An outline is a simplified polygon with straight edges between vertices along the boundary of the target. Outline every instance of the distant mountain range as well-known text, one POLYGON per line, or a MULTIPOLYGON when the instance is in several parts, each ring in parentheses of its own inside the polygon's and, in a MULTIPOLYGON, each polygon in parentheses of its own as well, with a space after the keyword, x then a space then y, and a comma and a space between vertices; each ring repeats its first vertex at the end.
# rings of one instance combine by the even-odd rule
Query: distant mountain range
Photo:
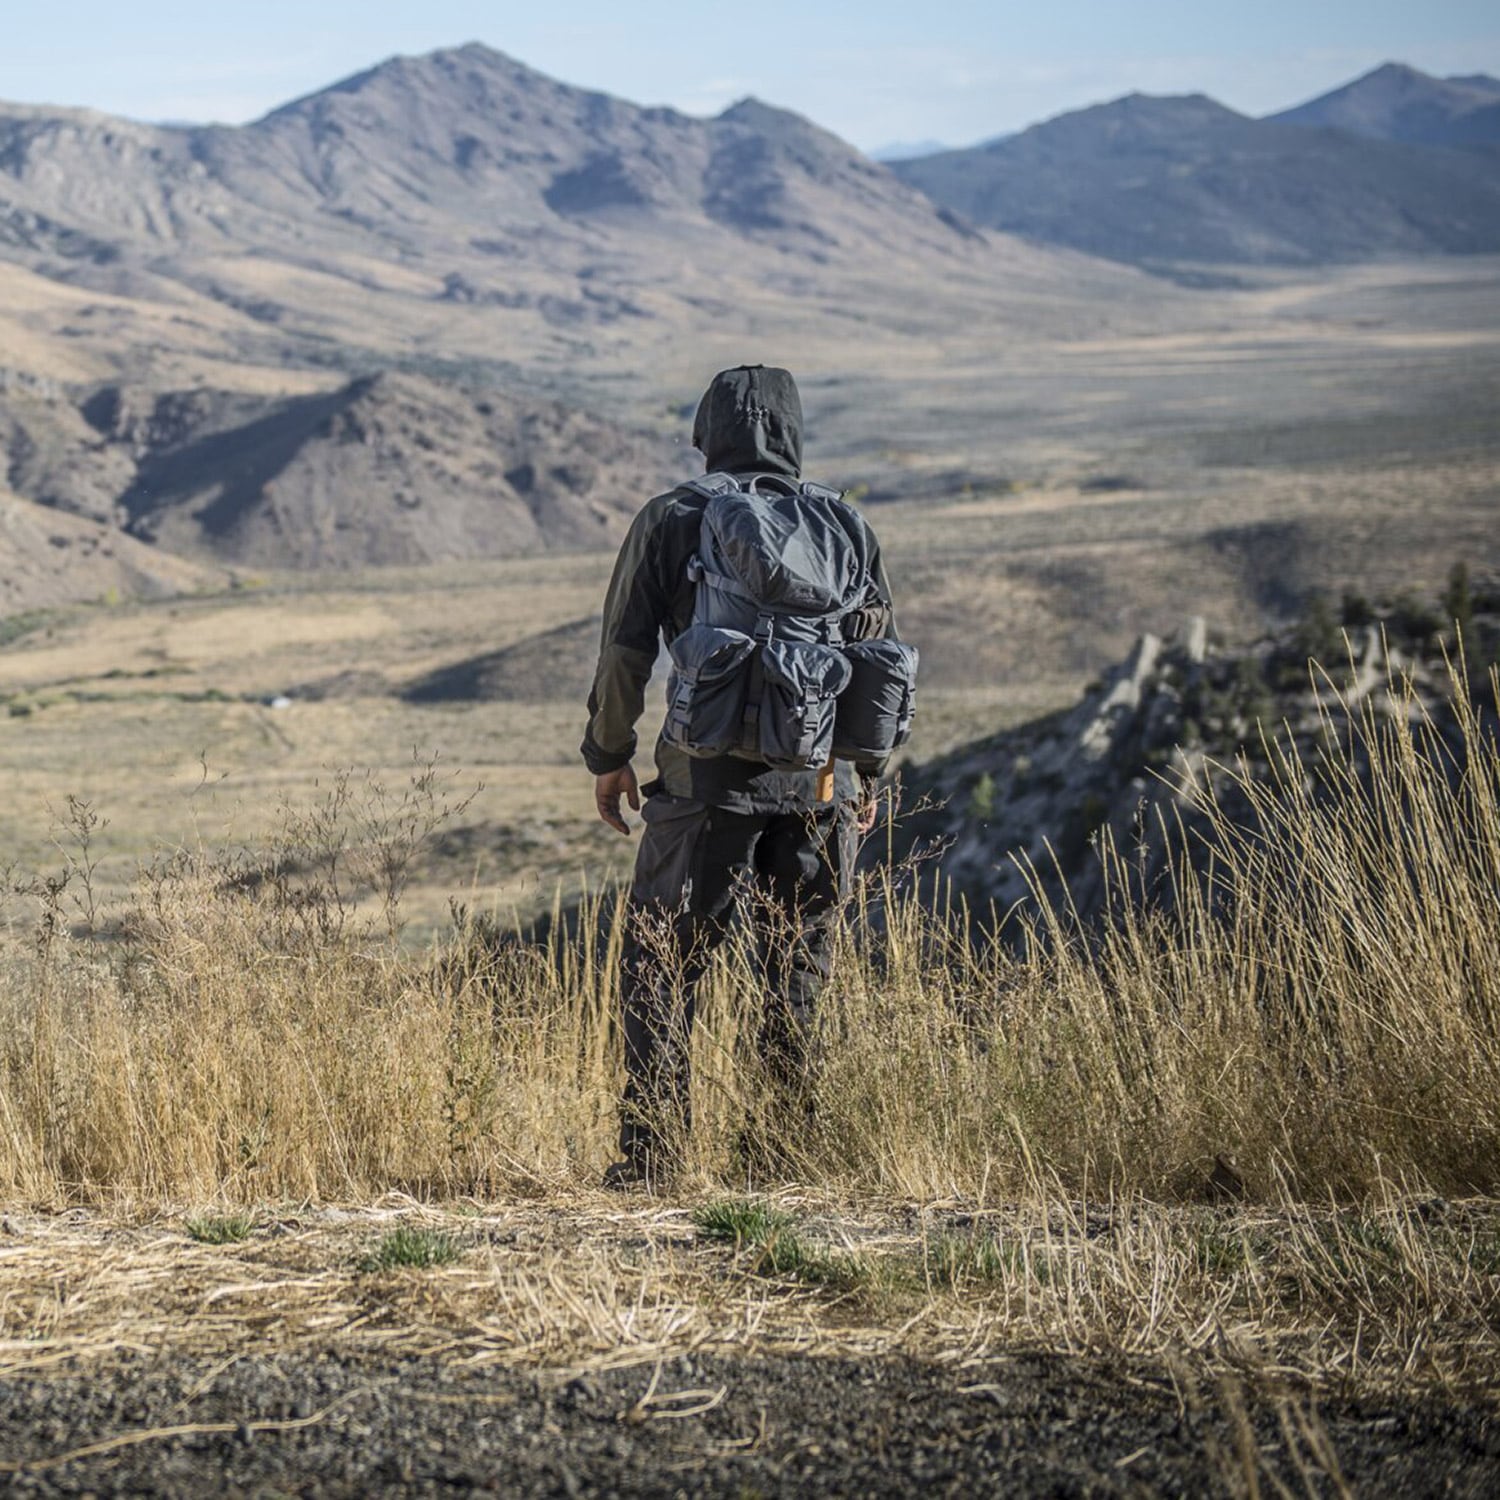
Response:
POLYGON ((1438 80, 1392 66, 1278 118, 1254 121, 1207 99, 1132 96, 975 147, 881 165, 803 117, 748 99, 707 120, 570 87, 478 44, 385 62, 240 127, 148 125, 85 111, 0 104, 0 496, 15 524, 0 531, 0 572, 35 581, 0 598, 16 608, 63 587, 53 555, 107 559, 80 579, 151 579, 150 557, 169 551, 208 565, 351 567, 604 543, 619 533, 640 494, 682 468, 668 441, 706 368, 794 344, 831 368, 903 370, 911 351, 1005 336, 1079 338, 1168 326, 1186 304, 1177 289, 1112 260, 1174 272, 1184 263, 1308 262, 1500 249, 1500 82, 1483 77, 1438 80), (610 419, 578 414, 599 397, 610 419))
POLYGON ((699 255, 718 256, 747 237, 796 252, 889 246, 904 254, 957 249, 963 242, 927 201, 842 141, 799 117, 748 99, 708 121, 560 84, 478 44, 415 58, 396 58, 288 105, 245 127, 158 127, 78 111, 0 105, 0 247, 105 266, 142 251, 241 254, 250 249, 308 260, 343 249, 402 259, 435 252, 513 281, 516 264, 547 258, 576 263, 608 247, 603 229, 675 234, 699 255))
POLYGON ((52 508, 186 556, 252 566, 349 567, 610 543, 643 497, 681 472, 684 450, 642 428, 661 417, 663 384, 621 376, 680 363, 690 378, 788 334, 861 350, 985 318, 1065 323, 1121 283, 1119 273, 972 230, 854 148, 802 118, 748 99, 706 121, 569 87, 478 44, 384 63, 241 127, 152 126, 79 110, 0 105, 0 378, 0 467, 0 498, 52 508), (610 421, 580 415, 579 384, 615 380, 610 421))
POLYGON ((1400 65, 1388 65, 1317 100, 1262 121, 1239 114, 1204 96, 1152 97, 1139 94, 1065 115, 981 146, 891 163, 893 171, 939 204, 976 224, 1130 263, 1319 263, 1385 256, 1500 251, 1500 81, 1482 76, 1441 80, 1400 65))

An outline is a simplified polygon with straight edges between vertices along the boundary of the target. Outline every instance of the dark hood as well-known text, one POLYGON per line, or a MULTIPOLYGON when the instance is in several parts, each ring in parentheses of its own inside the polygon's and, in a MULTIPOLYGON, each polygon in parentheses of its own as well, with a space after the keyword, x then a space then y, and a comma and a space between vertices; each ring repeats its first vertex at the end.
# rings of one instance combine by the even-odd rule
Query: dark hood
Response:
POLYGON ((802 409, 796 383, 788 371, 776 367, 741 366, 717 374, 699 403, 691 442, 703 454, 708 471, 781 473, 800 478, 802 461, 802 409))

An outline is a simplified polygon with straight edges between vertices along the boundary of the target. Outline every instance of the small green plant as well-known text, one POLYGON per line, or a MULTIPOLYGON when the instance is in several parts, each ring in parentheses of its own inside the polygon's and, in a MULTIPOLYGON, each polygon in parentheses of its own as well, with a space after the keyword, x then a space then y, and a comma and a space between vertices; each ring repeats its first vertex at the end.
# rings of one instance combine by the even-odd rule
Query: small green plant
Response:
POLYGON ((1451 619, 1445 619, 1442 608, 1434 606, 1409 589, 1400 594, 1395 601, 1389 617, 1389 629, 1398 641, 1424 646, 1451 626, 1451 619))
POLYGON ((1295 627, 1293 648, 1297 659, 1295 665, 1304 672, 1307 660, 1315 660, 1324 664, 1335 664, 1345 652, 1340 631, 1326 596, 1316 591, 1309 599, 1303 614, 1295 627))
POLYGON ((772 1237, 790 1230, 793 1223, 791 1217, 762 1202, 751 1200, 727 1199, 706 1204, 694 1211, 693 1222, 700 1236, 706 1239, 755 1246, 763 1245, 772 1237))
POLYGON ((977 821, 986 821, 993 817, 996 801, 996 786, 992 776, 987 770, 979 776, 971 790, 969 801, 969 815, 977 821))
POLYGON ((1474 599, 1468 567, 1462 560, 1452 567, 1442 601, 1443 613, 1450 627, 1466 640, 1472 637, 1474 622, 1474 599))
POLYGON ((184 1227, 189 1237, 200 1243, 219 1245, 239 1242, 247 1239, 254 1230, 255 1222, 254 1215, 244 1210, 223 1214, 207 1214, 188 1217, 184 1222, 184 1227))
POLYGON ((949 1290, 957 1290, 971 1283, 994 1283, 1013 1278, 1023 1271, 1023 1259, 1014 1246, 1004 1245, 991 1234, 941 1233, 929 1239, 923 1249, 922 1272, 925 1283, 949 1290))
POLYGON ((1491 1231, 1487 1236, 1471 1238, 1461 1249, 1460 1258, 1473 1270, 1481 1275, 1500 1278, 1500 1231, 1491 1231))
POLYGON ((15 614, 0 619, 0 646, 8 646, 46 625, 52 617, 50 612, 38 610, 15 614))
POLYGON ((1343 593, 1340 612, 1340 622, 1346 629, 1360 629, 1376 623, 1377 615, 1367 596, 1356 590, 1346 589, 1343 593))
POLYGON ((1194 1258, 1202 1271, 1209 1276, 1226 1276, 1240 1273, 1250 1262, 1249 1248, 1243 1235, 1229 1232, 1213 1224, 1203 1227, 1193 1248, 1194 1258))
POLYGON ((831 1251, 810 1244, 792 1229, 772 1234, 760 1248, 752 1268, 757 1275, 791 1277, 803 1282, 835 1291, 852 1291, 867 1288, 875 1279, 876 1268, 858 1256, 831 1251))
POLYGON ((841 1290, 853 1290, 871 1281, 872 1268, 858 1257, 829 1251, 810 1244, 797 1233, 792 1217, 755 1200, 723 1200, 702 1206, 693 1215, 696 1228, 705 1239, 731 1243, 737 1248, 755 1251, 752 1269, 755 1275, 792 1277, 810 1284, 841 1290))
POLYGON ((453 1263, 462 1255, 462 1246, 453 1236, 437 1230, 402 1226, 387 1233, 371 1251, 358 1262, 359 1269, 370 1272, 404 1268, 424 1269, 453 1263))

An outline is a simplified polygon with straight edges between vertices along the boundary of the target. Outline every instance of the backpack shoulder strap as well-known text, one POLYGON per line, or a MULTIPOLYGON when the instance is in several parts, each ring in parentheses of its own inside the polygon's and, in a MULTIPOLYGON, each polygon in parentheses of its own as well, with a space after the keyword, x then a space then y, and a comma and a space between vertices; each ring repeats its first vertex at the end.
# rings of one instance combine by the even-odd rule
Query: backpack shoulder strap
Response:
POLYGON ((832 502, 842 501, 843 492, 837 489, 811 481, 803 481, 800 487, 800 493, 809 498, 832 502))
POLYGON ((711 500, 719 495, 738 491, 742 488, 736 477, 725 472, 713 472, 683 482, 683 487, 711 500))

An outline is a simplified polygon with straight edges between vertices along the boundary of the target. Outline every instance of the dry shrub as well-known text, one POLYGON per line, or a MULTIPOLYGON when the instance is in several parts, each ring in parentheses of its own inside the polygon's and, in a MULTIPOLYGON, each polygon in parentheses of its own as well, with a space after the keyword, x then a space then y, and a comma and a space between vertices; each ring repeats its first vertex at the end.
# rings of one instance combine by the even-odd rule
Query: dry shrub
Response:
MULTIPOLYGON (((1404 1187, 1448 1194, 1494 1193, 1500 1182, 1500 771, 1490 720, 1475 710, 1459 671, 1443 733, 1397 691, 1396 712, 1362 708, 1342 738, 1330 727, 1318 765, 1275 754, 1268 780, 1231 767, 1199 790, 1210 855, 1182 847, 1170 902, 1150 908, 1129 900, 1129 861, 1104 849, 1117 899, 1106 929, 1085 935, 1061 913, 1043 911, 1023 951, 977 940, 962 913, 931 909, 886 872, 864 884, 842 929, 825 1005, 817 1119, 785 1118, 780 1154, 805 1181, 921 1197, 1063 1195, 1346 1197, 1404 1187)), ((549 944, 532 947, 467 914, 430 950, 403 950, 393 912, 409 847, 439 822, 431 781, 399 816, 344 781, 338 807, 288 822, 298 836, 260 865, 198 852, 150 871, 116 940, 60 936, 55 892, 30 954, 12 951, 0 1022, 0 1194, 40 1201, 97 1197, 249 1201, 535 1189, 591 1178, 610 1152, 620 1067, 613 1011, 620 908, 611 898, 587 901, 573 936, 559 923, 549 944)), ((727 950, 706 983, 697 1031, 694 1165, 702 1175, 735 1176, 734 1136, 767 1085, 749 1046, 762 996, 749 943, 727 950)))

